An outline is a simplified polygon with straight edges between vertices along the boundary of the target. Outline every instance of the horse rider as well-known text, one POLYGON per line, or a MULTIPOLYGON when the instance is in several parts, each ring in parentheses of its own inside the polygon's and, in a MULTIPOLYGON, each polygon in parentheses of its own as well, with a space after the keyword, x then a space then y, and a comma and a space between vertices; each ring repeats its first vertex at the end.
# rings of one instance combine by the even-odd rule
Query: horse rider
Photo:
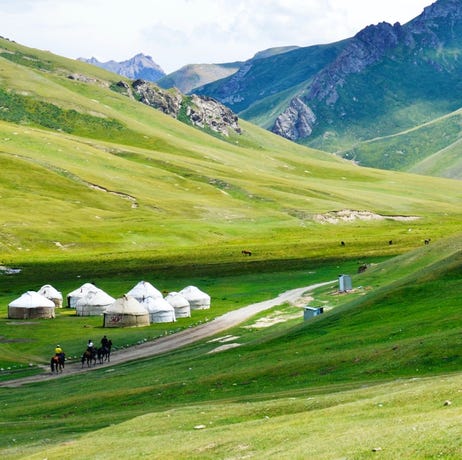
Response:
POLYGON ((55 355, 59 360, 62 363, 64 363, 64 352, 60 345, 58 344, 55 348, 55 355))
POLYGON ((106 335, 104 335, 104 336, 101 340, 101 345, 103 349, 108 349, 109 347, 109 341, 106 335))
POLYGON ((94 345, 91 339, 89 341, 88 339, 87 347, 87 351, 88 351, 93 354, 94 352, 94 345))

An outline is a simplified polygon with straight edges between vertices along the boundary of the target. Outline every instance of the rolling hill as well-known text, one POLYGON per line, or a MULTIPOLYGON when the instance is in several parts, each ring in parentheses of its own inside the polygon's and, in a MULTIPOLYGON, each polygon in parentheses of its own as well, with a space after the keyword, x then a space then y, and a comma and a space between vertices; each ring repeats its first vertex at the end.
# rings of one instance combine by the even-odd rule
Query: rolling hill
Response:
POLYGON ((282 136, 312 147, 353 157, 362 165, 420 172, 433 175, 460 178, 459 155, 455 155, 452 146, 453 136, 448 136, 444 124, 436 133, 439 142, 432 143, 416 138, 413 145, 418 154, 406 150, 407 132, 430 123, 437 127, 437 121, 460 109, 462 102, 457 89, 461 84, 460 56, 462 39, 462 6, 458 0, 438 0, 426 8, 422 14, 404 25, 397 23, 393 25, 384 22, 366 27, 354 36, 341 42, 313 47, 300 48, 275 57, 264 58, 248 64, 244 69, 231 76, 209 84, 194 91, 214 97, 226 104, 242 117, 282 136), (370 142, 377 138, 381 139, 380 147, 371 153, 370 142), (434 158, 420 168, 419 163, 430 157, 434 158), (386 140, 393 135, 393 142, 386 146, 386 140), (439 164, 434 164, 436 154, 439 164))
MULTIPOLYGON (((363 169, 334 156, 297 145, 242 121, 243 134, 226 137, 213 136, 202 130, 187 126, 114 90, 114 85, 120 77, 84 63, 65 59, 46 52, 28 49, 3 39, 0 53, 2 76, 0 90, 2 105, 0 128, 2 164, 0 190, 3 201, 3 219, 1 247, 6 262, 45 254, 59 258, 88 253, 151 253, 161 256, 216 247, 222 248, 224 258, 234 258, 243 246, 252 246, 263 257, 278 257, 285 253, 312 254, 336 246, 342 234, 358 236, 371 230, 364 222, 326 227, 315 220, 318 214, 345 209, 367 210, 389 218, 377 235, 377 240, 385 241, 402 235, 402 246, 393 250, 401 251, 422 241, 430 232, 436 235, 452 231, 460 218, 461 191, 458 182, 363 169), (409 225, 392 216, 420 216, 414 223, 414 233, 407 232, 409 225)), ((357 246, 358 253, 366 249, 357 246)))

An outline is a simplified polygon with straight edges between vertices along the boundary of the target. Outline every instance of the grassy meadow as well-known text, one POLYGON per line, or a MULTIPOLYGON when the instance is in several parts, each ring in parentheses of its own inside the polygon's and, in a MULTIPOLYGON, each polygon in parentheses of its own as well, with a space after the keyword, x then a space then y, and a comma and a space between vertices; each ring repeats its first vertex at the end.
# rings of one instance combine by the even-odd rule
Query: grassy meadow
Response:
POLYGON ((192 283, 212 296, 212 308, 172 324, 156 324, 143 328, 109 330, 116 350, 199 324, 238 307, 274 297, 285 290, 336 279, 341 272, 353 275, 354 291, 341 295, 333 285, 317 289, 309 302, 326 309, 322 316, 303 323, 300 307, 280 305, 227 332, 226 336, 205 340, 168 354, 13 388, 0 386, 0 453, 3 458, 346 458, 461 458, 460 435, 460 325, 462 188, 457 180, 364 168, 330 154, 293 144, 241 120, 243 135, 218 138, 182 123, 111 90, 120 77, 91 66, 0 39, 0 213, 0 265, 21 269, 19 275, 0 274, 0 382, 42 371, 58 342, 72 360, 78 357, 90 337, 97 342, 104 333, 101 317, 77 317, 71 309, 59 309, 55 320, 9 321, 7 304, 25 292, 50 283, 65 295, 85 282, 93 282, 116 298, 144 279, 163 291, 177 291, 192 283), (368 211, 377 218, 339 219, 339 210, 368 211), (217 347, 232 341, 234 348, 218 352, 217 347), (369 269, 358 275, 358 266, 366 264, 369 269), (252 250, 252 257, 242 256, 242 249, 252 250))

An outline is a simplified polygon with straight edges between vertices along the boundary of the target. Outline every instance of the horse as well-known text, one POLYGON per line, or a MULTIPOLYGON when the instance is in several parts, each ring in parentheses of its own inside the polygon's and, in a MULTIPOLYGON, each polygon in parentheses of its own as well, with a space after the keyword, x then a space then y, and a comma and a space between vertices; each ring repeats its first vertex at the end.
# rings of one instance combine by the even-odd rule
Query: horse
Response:
POLYGON ((242 250, 241 252, 243 255, 250 256, 252 255, 252 252, 248 250, 242 250))
POLYGON ((59 353, 61 354, 56 354, 51 358, 50 362, 51 372, 54 373, 60 373, 64 370, 65 357, 64 353, 59 353))
POLYGON ((91 350, 87 349, 83 354, 81 358, 82 367, 83 369, 85 362, 87 365, 87 367, 91 367, 92 364, 96 366, 96 362, 97 354, 95 350, 91 350))
POLYGON ((101 365, 105 361, 110 362, 110 354, 111 350, 110 346, 103 346, 97 349, 97 355, 98 361, 101 365))

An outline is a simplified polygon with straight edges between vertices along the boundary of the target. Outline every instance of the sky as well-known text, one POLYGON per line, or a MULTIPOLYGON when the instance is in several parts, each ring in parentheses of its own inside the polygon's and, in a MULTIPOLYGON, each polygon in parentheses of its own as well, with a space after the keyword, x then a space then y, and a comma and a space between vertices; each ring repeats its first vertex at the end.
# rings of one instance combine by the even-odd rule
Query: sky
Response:
POLYGON ((391 23, 399 22, 403 24, 422 13, 423 9, 435 0, 187 0, 102 0, 0 0, 0 35, 23 45, 49 51, 59 55, 75 59, 79 57, 95 57, 102 62, 110 60, 124 61, 139 53, 149 55, 168 74, 187 64, 209 63, 221 63, 247 60, 259 51, 274 47, 292 45, 307 46, 334 42, 354 35, 366 26, 384 21, 391 23))

